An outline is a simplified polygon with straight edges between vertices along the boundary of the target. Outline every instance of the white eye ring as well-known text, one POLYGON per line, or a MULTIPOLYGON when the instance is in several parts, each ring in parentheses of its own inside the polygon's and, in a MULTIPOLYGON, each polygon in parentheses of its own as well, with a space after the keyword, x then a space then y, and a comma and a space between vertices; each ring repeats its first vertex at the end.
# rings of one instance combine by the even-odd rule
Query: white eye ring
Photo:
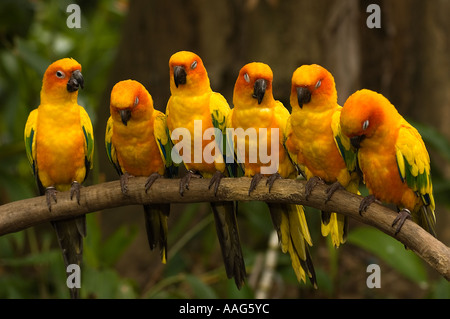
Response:
POLYGON ((367 120, 363 123, 362 127, 364 131, 365 130, 369 127, 369 120, 367 120))
POLYGON ((191 66, 191 69, 195 69, 197 66, 198 62, 196 60, 191 64, 190 68, 191 66))
POLYGON ((245 72, 244 77, 244 78, 247 83, 250 83, 250 79, 248 74, 246 73, 245 72))
POLYGON ((137 106, 138 102, 139 104, 139 99, 140 98, 136 97, 134 102, 134 106, 137 106))
POLYGON ((321 80, 320 80, 316 83, 315 88, 318 89, 321 85, 321 80))
POLYGON ((56 76, 61 79, 65 78, 65 73, 59 70, 56 72, 56 76))

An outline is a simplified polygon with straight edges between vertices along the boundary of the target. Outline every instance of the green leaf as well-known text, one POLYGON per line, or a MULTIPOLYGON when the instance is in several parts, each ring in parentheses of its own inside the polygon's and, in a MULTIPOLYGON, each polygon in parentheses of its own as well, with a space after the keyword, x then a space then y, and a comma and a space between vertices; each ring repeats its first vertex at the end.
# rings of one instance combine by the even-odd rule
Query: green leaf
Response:
POLYGON ((248 283, 243 285, 240 290, 236 287, 234 280, 227 280, 226 283, 226 289, 227 293, 226 298, 233 299, 253 299, 254 297, 254 293, 252 289, 248 284, 248 283))
POLYGON ((120 278, 118 274, 113 270, 109 269, 99 270, 87 267, 82 270, 81 283, 81 287, 83 298, 92 297, 100 299, 123 298, 136 298, 136 293, 130 281, 120 278))
POLYGON ((38 73, 43 75, 47 67, 49 66, 50 62, 36 51, 36 49, 28 42, 17 37, 17 50, 22 59, 38 73))
POLYGON ((188 282, 191 287, 196 298, 207 299, 214 299, 219 298, 213 289, 198 278, 192 275, 187 275, 186 277, 186 281, 188 282))
POLYGON ((132 227, 127 225, 123 225, 106 240, 104 244, 101 252, 103 265, 110 267, 113 267, 116 262, 125 250, 131 243, 135 239, 138 230, 137 227, 132 227))
POLYGON ((442 278, 440 280, 435 283, 432 292, 431 297, 437 299, 450 299, 450 284, 446 279, 442 278))
POLYGON ((363 226, 352 230, 348 235, 348 243, 350 243, 360 247, 372 253, 380 258, 394 269, 406 277, 419 284, 425 284, 427 281, 427 275, 426 270, 421 259, 411 251, 406 249, 403 244, 377 229, 367 226, 363 226))

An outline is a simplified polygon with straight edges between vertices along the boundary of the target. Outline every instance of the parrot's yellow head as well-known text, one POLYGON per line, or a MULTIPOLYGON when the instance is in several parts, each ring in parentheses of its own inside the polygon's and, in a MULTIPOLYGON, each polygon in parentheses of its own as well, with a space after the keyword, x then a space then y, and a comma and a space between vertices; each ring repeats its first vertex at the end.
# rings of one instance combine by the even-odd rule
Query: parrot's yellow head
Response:
POLYGON ((152 114, 154 109, 152 97, 143 85, 137 81, 133 80, 124 80, 126 81, 121 81, 115 84, 111 92, 110 105, 110 111, 114 121, 123 123, 126 127, 129 120, 135 120, 148 119, 152 114))
POLYGON ((272 87, 273 77, 273 73, 270 67, 266 64, 258 62, 253 62, 245 65, 240 71, 234 87, 233 103, 235 107, 253 107, 257 105, 267 105, 266 101, 272 101, 273 99, 272 87))
POLYGON ((384 132, 380 127, 385 126, 387 130, 396 129, 393 127, 388 127, 391 125, 386 121, 390 119, 388 115, 390 113, 395 116, 400 116, 393 105, 382 95, 370 90, 364 89, 356 92, 349 97, 342 108, 340 120, 341 129, 342 133, 350 138, 352 144, 356 149, 364 145, 364 141, 371 138, 375 135, 384 132))
POLYGON ((41 93, 41 100, 47 101, 51 99, 57 100, 62 99, 69 100, 74 99, 76 100, 78 93, 78 89, 84 87, 84 79, 81 73, 81 65, 75 60, 71 58, 63 58, 52 63, 47 69, 44 75, 41 93))
POLYGON ((201 59, 197 54, 187 51, 179 51, 171 56, 169 61, 170 75, 170 88, 172 94, 181 94, 196 95, 211 91, 210 84, 207 72, 201 59))
POLYGON ((313 107, 316 107, 324 105, 337 104, 337 91, 336 91, 334 78, 330 72, 321 66, 316 64, 311 65, 304 65, 296 69, 293 74, 292 79, 290 101, 292 108, 297 107, 303 108, 306 105, 313 107))

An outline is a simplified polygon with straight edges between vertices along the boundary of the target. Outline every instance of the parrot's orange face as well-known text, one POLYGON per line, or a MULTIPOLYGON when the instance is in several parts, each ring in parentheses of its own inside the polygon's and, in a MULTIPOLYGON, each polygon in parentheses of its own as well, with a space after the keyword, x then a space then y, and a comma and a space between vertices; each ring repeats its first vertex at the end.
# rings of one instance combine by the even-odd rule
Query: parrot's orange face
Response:
POLYGON ((187 51, 179 51, 171 56, 169 61, 170 75, 170 87, 172 94, 177 91, 192 92, 201 92, 210 89, 208 75, 201 59, 197 54, 187 51))
MULTIPOLYGON (((314 64, 312 65, 304 65, 300 67, 293 73, 290 100, 291 106, 299 106, 301 109, 305 105, 315 101, 320 104, 322 99, 329 100, 337 104, 337 95, 334 78, 326 69, 318 65, 314 64)), ((317 104, 311 103, 311 104, 315 105, 317 104)))
POLYGON ((389 101, 380 94, 369 90, 361 90, 356 92, 347 99, 342 109, 340 120, 342 133, 350 138, 353 146, 358 149, 366 138, 371 138, 376 133, 378 128, 383 124, 385 116, 384 106, 391 105, 389 101))
POLYGON ((149 113, 150 116, 153 109, 153 101, 151 96, 142 84, 133 80, 126 80, 116 83, 111 92, 110 105, 110 112, 114 119, 122 122, 126 126, 128 122, 134 115, 138 118, 147 118, 144 113, 149 113))
POLYGON ((240 72, 235 84, 234 91, 234 100, 239 99, 239 101, 244 103, 234 103, 235 105, 253 106, 256 104, 261 105, 265 97, 268 99, 273 99, 272 89, 273 73, 270 67, 264 63, 256 62, 252 62, 241 68, 240 72))
POLYGON ((84 79, 81 73, 81 66, 76 60, 69 58, 65 58, 54 62, 47 69, 44 75, 42 88, 44 93, 49 92, 56 95, 64 95, 68 93, 72 93, 77 92, 80 87, 83 88, 84 86, 84 79))

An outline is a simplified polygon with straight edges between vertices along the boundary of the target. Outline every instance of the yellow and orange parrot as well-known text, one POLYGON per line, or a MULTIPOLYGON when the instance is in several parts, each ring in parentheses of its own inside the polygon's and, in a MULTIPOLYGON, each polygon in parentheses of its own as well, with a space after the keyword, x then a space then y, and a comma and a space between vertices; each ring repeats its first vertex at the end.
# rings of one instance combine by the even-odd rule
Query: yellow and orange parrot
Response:
MULTIPOLYGON (((149 177, 145 186, 147 192, 156 179, 165 176, 171 176, 172 162, 170 157, 171 149, 171 143, 166 123, 166 117, 164 113, 154 109, 152 97, 141 83, 133 80, 127 80, 116 83, 111 92, 110 103, 110 111, 111 115, 107 123, 105 138, 105 144, 108 157, 120 176, 122 193, 126 194, 129 176, 142 176, 149 177)), ((151 250, 159 246, 162 263, 166 263, 167 253, 167 236, 168 230, 167 221, 170 210, 170 204, 150 204, 144 206, 144 216, 148 242, 151 250)))
MULTIPOLYGON (((166 107, 167 124, 176 150, 182 144, 178 151, 188 172, 180 181, 180 194, 183 195, 184 191, 188 188, 191 177, 202 177, 211 178, 210 188, 213 184, 216 191, 222 177, 229 176, 232 170, 227 168, 223 153, 223 140, 216 137, 212 139, 211 129, 215 129, 221 134, 226 135, 226 119, 230 110, 227 100, 220 94, 212 91, 207 72, 201 59, 197 54, 187 51, 181 51, 172 55, 169 61, 170 75, 170 86, 171 96, 166 107)), ((214 214, 216 229, 228 278, 234 278, 236 284, 239 289, 244 282, 246 275, 245 265, 242 252, 237 222, 235 202, 210 202, 214 214)))
MULTIPOLYGON (((85 180, 89 171, 92 167, 94 147, 93 130, 91 122, 85 109, 77 103, 78 89, 84 85, 84 81, 81 71, 81 65, 72 58, 64 58, 53 63, 49 66, 44 74, 39 107, 30 113, 25 128, 24 136, 27 155, 41 195, 45 194, 48 208, 51 212, 52 200, 57 201, 57 192, 70 190, 71 199, 75 197, 79 205, 81 183, 85 180)), ((83 239, 86 235, 86 229, 85 216, 52 222, 58 238, 66 267, 71 264, 82 265, 83 239)), ((71 298, 79 298, 79 288, 70 288, 71 298)))
POLYGON ((424 143, 419 132, 404 119, 390 102, 382 95, 370 90, 364 89, 356 92, 348 98, 344 105, 340 120, 341 130, 343 134, 350 138, 353 146, 358 149, 358 162, 366 185, 370 194, 361 202, 360 213, 364 212, 371 203, 376 200, 393 204, 399 209, 399 214, 392 224, 393 228, 397 224, 396 233, 398 233, 406 219, 410 218, 429 232, 435 236, 435 205, 430 170, 430 159, 424 143))
MULTIPOLYGON (((358 193, 359 179, 356 168, 356 155, 350 144, 350 140, 340 134, 339 125, 339 120, 342 107, 337 102, 337 94, 334 79, 331 73, 321 66, 313 64, 314 65, 303 65, 295 70, 292 77, 290 100, 292 111, 288 121, 286 147, 292 160, 304 174, 307 180, 306 189, 306 197, 310 194, 315 185, 319 182, 324 182, 332 185, 328 189, 328 200, 337 188, 342 187, 354 193, 358 193)), ((330 235, 335 248, 345 242, 348 225, 347 217, 343 215, 322 211, 322 218, 321 231, 323 236, 330 235)))
MULTIPOLYGON (((272 91, 273 73, 270 67, 266 64, 258 62, 252 62, 241 68, 234 87, 233 102, 234 106, 227 120, 227 127, 233 129, 235 133, 233 140, 236 160, 243 169, 245 176, 252 177, 249 193, 255 188, 263 176, 268 176, 269 190, 277 178, 297 178, 297 172, 288 155, 283 145, 286 125, 289 116, 289 112, 280 101, 274 99, 272 91), (267 162, 266 155, 270 155, 271 164, 267 162), (274 136, 272 132, 277 132, 274 136)), ((281 244, 281 248, 284 253, 289 253, 292 262, 292 266, 299 281, 306 281, 307 275, 312 283, 316 287, 316 277, 311 257, 307 245, 313 246, 302 205, 268 203, 272 221, 281 244)))

